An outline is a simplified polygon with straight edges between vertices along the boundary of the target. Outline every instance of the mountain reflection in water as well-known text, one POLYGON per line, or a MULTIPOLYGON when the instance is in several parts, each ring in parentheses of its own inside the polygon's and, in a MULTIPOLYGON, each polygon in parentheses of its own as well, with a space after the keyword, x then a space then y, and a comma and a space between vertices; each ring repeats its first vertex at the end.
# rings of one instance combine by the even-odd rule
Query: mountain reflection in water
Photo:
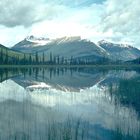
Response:
POLYGON ((0 81, 1 79, 0 88, 0 139, 5 140, 77 140, 140 140, 140 90, 140 74, 138 69, 126 70, 113 70, 94 68, 30 68, 22 69, 15 68, 11 69, 0 69, 0 81))

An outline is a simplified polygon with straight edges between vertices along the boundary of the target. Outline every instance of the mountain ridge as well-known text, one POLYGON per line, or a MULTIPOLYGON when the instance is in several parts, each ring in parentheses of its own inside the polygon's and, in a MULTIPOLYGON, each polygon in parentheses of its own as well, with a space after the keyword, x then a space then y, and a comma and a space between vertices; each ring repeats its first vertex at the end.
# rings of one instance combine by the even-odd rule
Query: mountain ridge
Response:
POLYGON ((139 57, 140 57, 140 50, 131 45, 127 44, 113 43, 108 41, 102 40, 100 42, 99 40, 97 44, 103 48, 108 52, 110 53, 111 59, 115 60, 119 60, 123 61, 124 60, 126 61, 135 59, 139 57))
POLYGON ((81 39, 81 37, 79 36, 75 36, 58 38, 54 39, 44 38, 37 38, 33 36, 29 36, 20 42, 16 44, 12 47, 13 50, 17 50, 26 53, 30 52, 31 53, 35 53, 36 51, 40 52, 44 52, 46 55, 50 55, 48 54, 51 53, 56 56, 69 57, 81 58, 84 57, 93 59, 97 57, 95 56, 104 57, 110 59, 113 61, 126 61, 135 59, 139 57, 140 57, 140 50, 128 44, 124 44, 114 43, 104 40, 101 40, 96 43, 86 39, 81 39), (45 39, 46 43, 41 43, 39 42, 44 41, 45 39), (90 57, 93 56, 92 58, 90 57))
POLYGON ((35 56, 30 54, 24 53, 21 52, 17 50, 17 51, 11 49, 1 44, 0 45, 0 65, 11 65, 15 64, 15 65, 19 64, 23 64, 27 63, 25 64, 29 63, 29 59, 30 59, 34 60, 35 58, 35 56))
POLYGON ((75 37, 64 37, 50 40, 49 38, 50 42, 44 45, 37 44, 32 41, 27 40, 25 39, 22 41, 18 43, 11 49, 16 50, 26 53, 27 53, 31 52, 29 53, 42 52, 46 54, 44 55, 49 57, 50 53, 52 53, 54 57, 58 57, 58 56, 62 58, 63 57, 67 59, 71 59, 72 56, 74 60, 75 59, 79 59, 77 60, 83 59, 81 60, 85 59, 88 61, 95 61, 93 62, 99 61, 104 58, 108 58, 108 54, 109 55, 102 47, 96 45, 95 43, 85 39, 81 39, 81 37, 77 36, 73 36, 75 37))

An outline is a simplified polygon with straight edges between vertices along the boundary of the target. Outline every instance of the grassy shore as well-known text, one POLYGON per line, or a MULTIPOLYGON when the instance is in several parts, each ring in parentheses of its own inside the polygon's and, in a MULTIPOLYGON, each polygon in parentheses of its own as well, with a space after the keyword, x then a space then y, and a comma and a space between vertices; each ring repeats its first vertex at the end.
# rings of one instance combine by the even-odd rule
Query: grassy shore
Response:
POLYGON ((109 68, 107 69, 112 68, 140 68, 140 65, 134 65, 130 64, 132 65, 128 64, 130 65, 126 64, 121 64, 123 65, 0 65, 0 68, 54 68, 58 67, 69 68, 77 68, 75 67, 80 68, 86 68, 84 67, 91 68, 109 68))

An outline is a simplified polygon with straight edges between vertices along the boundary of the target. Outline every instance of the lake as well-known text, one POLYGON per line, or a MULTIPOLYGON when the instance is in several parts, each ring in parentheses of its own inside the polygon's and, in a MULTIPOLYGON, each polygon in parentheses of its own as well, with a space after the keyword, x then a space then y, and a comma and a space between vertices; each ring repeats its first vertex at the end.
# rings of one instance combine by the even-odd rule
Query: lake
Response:
POLYGON ((117 69, 89 68, 64 68, 62 67, 54 68, 48 67, 50 68, 0 68, 0 140, 140 140, 140 69, 117 69))

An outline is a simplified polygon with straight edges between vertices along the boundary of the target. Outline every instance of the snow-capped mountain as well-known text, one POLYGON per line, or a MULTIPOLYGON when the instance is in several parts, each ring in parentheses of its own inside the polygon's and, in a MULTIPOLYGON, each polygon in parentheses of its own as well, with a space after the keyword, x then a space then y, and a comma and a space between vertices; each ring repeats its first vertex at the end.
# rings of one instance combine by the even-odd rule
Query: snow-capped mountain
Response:
POLYGON ((22 49, 18 47, 29 48, 27 47, 31 48, 45 45, 52 43, 60 44, 62 43, 76 41, 80 41, 81 39, 81 37, 80 36, 68 37, 64 37, 55 39, 51 39, 42 37, 39 37, 39 38, 32 35, 31 36, 27 36, 24 40, 20 42, 13 47, 14 49, 18 48, 16 49, 22 49))
POLYGON ((140 57, 140 50, 130 45, 126 44, 118 44, 109 42, 109 41, 102 40, 98 42, 98 45, 105 49, 110 55, 110 57, 114 60, 119 60, 126 61, 135 59, 139 57, 140 57))
POLYGON ((36 45, 45 45, 51 42, 52 41, 48 38, 41 37, 39 38, 35 37, 32 35, 33 36, 28 36, 24 39, 27 41, 34 43, 36 45))
POLYGON ((80 36, 64 37, 55 39, 43 38, 39 38, 32 36, 28 36, 22 41, 16 44, 16 45, 12 47, 13 50, 17 50, 22 52, 27 53, 44 52, 46 57, 46 58, 50 56, 50 53, 57 57, 58 56, 70 59, 71 57, 76 58, 84 58, 89 59, 95 61, 105 58, 115 61, 119 60, 123 61, 127 61, 135 59, 139 57, 140 57, 140 50, 130 45, 124 44, 117 44, 113 43, 103 40, 99 41, 96 45, 95 43, 85 39, 81 39, 81 37, 80 36))
POLYGON ((105 57, 106 58, 108 58, 109 55, 108 52, 101 47, 92 42, 85 39, 80 39, 82 38, 78 36, 72 37, 65 37, 56 39, 38 39, 32 36, 25 38, 24 40, 15 45, 12 49, 17 50, 22 52, 33 53, 38 52, 43 52, 46 54, 44 55, 50 57, 50 53, 57 57, 58 56, 70 59, 71 57, 76 58, 86 58, 95 61, 99 60, 105 57), (46 45, 45 43, 43 46, 41 42, 45 40, 46 45))

